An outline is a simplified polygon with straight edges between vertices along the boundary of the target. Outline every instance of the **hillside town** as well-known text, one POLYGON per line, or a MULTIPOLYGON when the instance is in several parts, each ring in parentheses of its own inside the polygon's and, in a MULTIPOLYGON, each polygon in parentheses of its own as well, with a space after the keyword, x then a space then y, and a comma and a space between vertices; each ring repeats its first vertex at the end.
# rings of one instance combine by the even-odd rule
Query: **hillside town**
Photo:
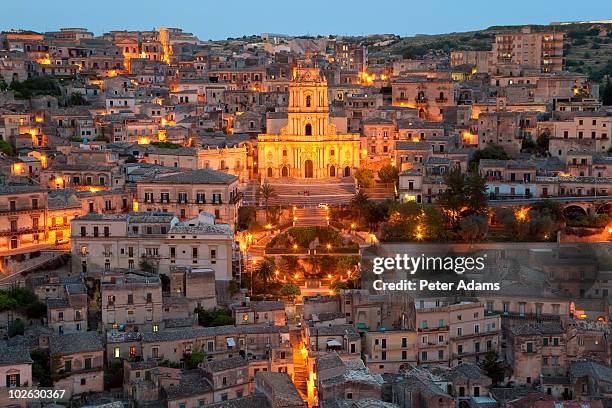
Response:
POLYGON ((611 408, 612 398, 612 21, 500 27, 460 36, 405 39, 391 34, 361 36, 295 36, 267 33, 224 40, 204 40, 179 28, 97 33, 81 27, 42 32, 14 28, 0 32, 0 406, 5 407, 288 408, 611 408), (405 256, 481 260, 482 268, 454 262, 454 270, 435 268, 409 272, 398 267, 372 272, 379 259, 405 256), (385 290, 375 281, 404 282, 423 279, 441 283, 409 290, 385 290))

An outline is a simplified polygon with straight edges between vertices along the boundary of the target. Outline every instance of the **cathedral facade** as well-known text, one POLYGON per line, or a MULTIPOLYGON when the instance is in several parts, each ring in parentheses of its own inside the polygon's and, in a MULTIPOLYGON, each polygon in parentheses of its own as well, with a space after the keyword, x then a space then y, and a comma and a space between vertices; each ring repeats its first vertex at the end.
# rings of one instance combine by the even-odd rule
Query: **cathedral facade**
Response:
POLYGON ((334 124, 330 123, 327 82, 320 72, 319 68, 309 67, 299 67, 295 69, 289 88, 288 121, 278 134, 258 134, 258 153, 260 174, 265 178, 337 178, 351 176, 359 168, 360 152, 360 134, 338 134, 334 124))

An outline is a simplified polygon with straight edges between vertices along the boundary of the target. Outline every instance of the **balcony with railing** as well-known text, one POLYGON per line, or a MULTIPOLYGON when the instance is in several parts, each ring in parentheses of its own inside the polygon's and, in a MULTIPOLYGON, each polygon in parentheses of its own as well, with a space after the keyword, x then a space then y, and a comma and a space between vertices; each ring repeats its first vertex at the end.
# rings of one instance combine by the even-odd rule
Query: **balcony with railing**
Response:
POLYGON ((26 227, 16 228, 11 228, 3 230, 0 230, 0 236, 20 235, 29 234, 41 233, 45 231, 45 227, 41 226, 30 226, 26 227))
POLYGON ((46 209, 45 208, 44 206, 10 206, 6 208, 0 208, 0 215, 10 215, 14 214, 38 212, 42 212, 46 209))

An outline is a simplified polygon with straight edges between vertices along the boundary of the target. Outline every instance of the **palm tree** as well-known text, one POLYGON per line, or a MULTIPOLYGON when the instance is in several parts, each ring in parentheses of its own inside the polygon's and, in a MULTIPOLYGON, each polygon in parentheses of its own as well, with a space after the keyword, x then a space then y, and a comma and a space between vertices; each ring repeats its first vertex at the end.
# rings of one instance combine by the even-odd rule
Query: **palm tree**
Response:
POLYGON ((268 204, 270 199, 276 197, 278 195, 272 185, 266 181, 259 187, 258 193, 259 197, 263 199, 265 204, 266 216, 266 221, 268 218, 268 204))
POLYGON ((274 267, 275 267, 274 263, 271 259, 267 258, 262 261, 256 273, 263 283, 264 292, 267 288, 267 283, 272 277, 274 273, 274 267))
POLYGON ((362 191, 360 191, 352 197, 350 201, 350 204, 352 208, 356 209, 358 213, 359 219, 361 219, 363 215, 363 211, 364 211, 369 203, 369 196, 365 193, 362 191))

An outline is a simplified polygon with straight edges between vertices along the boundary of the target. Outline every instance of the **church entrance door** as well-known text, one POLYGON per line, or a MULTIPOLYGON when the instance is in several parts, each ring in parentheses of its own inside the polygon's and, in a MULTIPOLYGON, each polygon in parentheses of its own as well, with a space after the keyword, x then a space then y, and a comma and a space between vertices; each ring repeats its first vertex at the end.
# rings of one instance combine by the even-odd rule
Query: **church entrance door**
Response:
POLYGON ((304 174, 305 178, 313 178, 313 164, 312 160, 306 160, 304 164, 304 174))

